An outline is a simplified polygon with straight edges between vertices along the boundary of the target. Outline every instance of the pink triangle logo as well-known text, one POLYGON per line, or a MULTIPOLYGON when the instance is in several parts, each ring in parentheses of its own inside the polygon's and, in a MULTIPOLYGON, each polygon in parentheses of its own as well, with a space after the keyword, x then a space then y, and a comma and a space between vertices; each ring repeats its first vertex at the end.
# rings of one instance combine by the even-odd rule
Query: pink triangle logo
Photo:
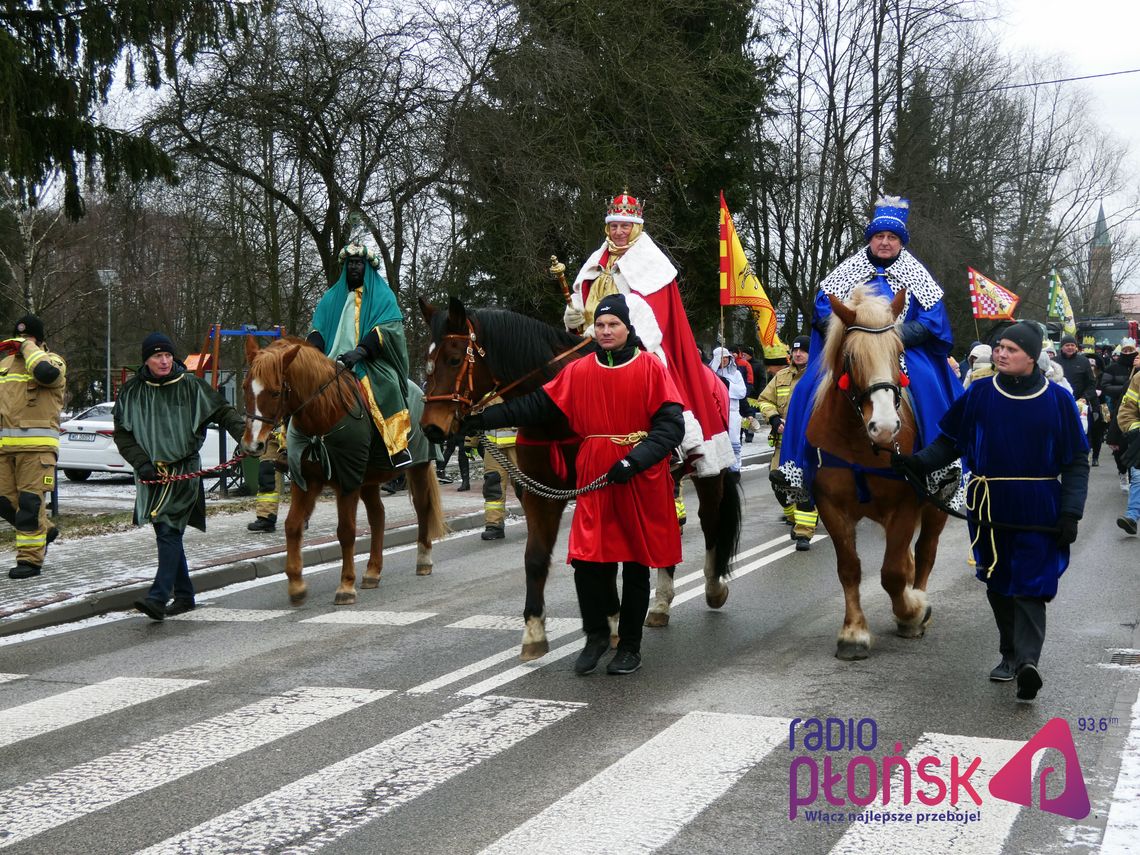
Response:
POLYGON ((1033 806, 1033 757, 1039 750, 1052 749, 1059 751, 1065 760, 1065 777, 1063 792, 1055 798, 1046 797, 1047 778, 1058 770, 1051 766, 1041 769, 1039 808, 1044 811, 1074 819, 1084 819, 1090 812, 1090 803, 1069 725, 1065 719, 1058 717, 1050 720, 989 780, 988 787, 990 794, 999 799, 1026 806, 1033 806))

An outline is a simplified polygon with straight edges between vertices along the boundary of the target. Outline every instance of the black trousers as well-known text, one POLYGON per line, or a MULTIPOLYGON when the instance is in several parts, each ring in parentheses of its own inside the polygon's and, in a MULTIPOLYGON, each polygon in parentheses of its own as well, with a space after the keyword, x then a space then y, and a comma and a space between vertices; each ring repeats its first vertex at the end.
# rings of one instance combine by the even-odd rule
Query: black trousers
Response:
POLYGON ((590 637, 609 635, 608 616, 619 612, 619 648, 640 652, 644 621, 649 607, 650 581, 649 567, 635 562, 624 562, 622 576, 622 594, 619 602, 616 586, 617 562, 605 563, 572 560, 575 583, 585 633, 590 637))
POLYGON ((993 591, 986 591, 999 633, 999 647, 1003 660, 1013 665, 1015 670, 1025 664, 1037 665, 1042 651, 1046 629, 1046 601, 1040 598, 1028 597, 1009 597, 993 591))

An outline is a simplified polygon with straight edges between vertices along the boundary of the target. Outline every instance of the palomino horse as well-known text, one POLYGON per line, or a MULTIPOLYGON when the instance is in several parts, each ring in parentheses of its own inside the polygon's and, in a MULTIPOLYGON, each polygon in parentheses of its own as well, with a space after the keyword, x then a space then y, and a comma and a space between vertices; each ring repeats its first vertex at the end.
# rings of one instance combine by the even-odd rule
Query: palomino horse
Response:
MULTIPOLYGON (((567 363, 595 351, 591 342, 523 315, 498 309, 468 310, 452 296, 448 311, 439 310, 420 299, 421 309, 431 331, 426 402, 421 422, 428 437, 437 443, 459 431, 462 417, 497 397, 507 400, 532 392, 556 375, 567 363)), ((544 593, 552 552, 567 499, 545 499, 526 489, 521 497, 527 524, 527 542, 524 560, 526 580, 525 620, 521 657, 526 662, 540 657, 550 650, 545 629, 544 593)), ((693 479, 699 498, 698 516, 705 540, 706 603, 717 609, 727 600, 728 588, 724 581, 737 545, 741 522, 741 496, 736 474, 724 470, 714 477, 693 479)), ((543 485, 558 489, 572 489, 576 484, 575 463, 579 440, 561 417, 557 422, 537 428, 529 427, 520 433, 516 445, 519 470, 543 485)), ((657 600, 650 615, 649 625, 666 625, 672 593, 672 568, 660 568, 657 600)))
MULTIPOLYGON (((363 499, 371 532, 370 554, 360 588, 377 588, 382 569, 385 517, 379 486, 401 474, 393 469, 365 406, 358 381, 301 338, 285 337, 260 350, 252 337, 246 337, 248 372, 244 385, 246 426, 241 445, 245 455, 261 455, 271 430, 290 419, 289 442, 294 444, 294 438, 314 440, 316 445, 334 444, 337 434, 351 436, 365 445, 362 452, 358 445, 351 452, 356 459, 368 458, 362 483, 350 489, 342 487, 343 472, 338 472, 335 453, 328 469, 305 453, 298 469, 291 453, 291 503, 285 525, 287 551, 286 572, 291 603, 299 606, 306 599, 307 587, 302 578, 302 542, 304 528, 325 485, 330 483, 336 492, 338 517, 337 535, 342 555, 341 579, 333 601, 337 606, 356 603, 354 555, 358 499, 363 499), (342 421, 350 430, 340 429, 342 421)), ((417 575, 432 573, 432 541, 447 533, 433 461, 424 458, 427 446, 420 436, 421 453, 410 443, 416 462, 403 469, 417 516, 417 575)), ((419 390, 412 385, 412 403, 418 411, 420 405, 419 390)), ((412 424, 416 426, 418 413, 411 412, 412 424)))
POLYGON ((890 303, 862 288, 856 288, 847 304, 831 298, 833 314, 822 355, 823 373, 807 432, 808 441, 820 451, 820 465, 812 489, 820 515, 835 546, 838 573, 845 595, 845 620, 838 637, 836 657, 846 660, 866 659, 872 638, 860 603, 861 564, 856 549, 856 522, 865 517, 882 525, 887 540, 879 579, 890 597, 900 637, 921 638, 932 615, 925 589, 934 563, 939 537, 948 515, 920 499, 913 488, 889 468, 889 451, 912 452, 917 429, 909 398, 901 391, 909 382, 899 366, 903 347, 894 323, 905 305, 906 291, 900 291, 890 303), (910 544, 918 524, 922 525, 913 554, 910 544))

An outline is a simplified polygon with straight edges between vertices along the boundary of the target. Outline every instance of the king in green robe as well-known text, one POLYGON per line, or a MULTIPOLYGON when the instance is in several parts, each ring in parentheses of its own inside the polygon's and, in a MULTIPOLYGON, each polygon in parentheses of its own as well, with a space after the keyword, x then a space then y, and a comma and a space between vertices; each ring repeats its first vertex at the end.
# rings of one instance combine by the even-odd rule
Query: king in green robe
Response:
POLYGON ((351 244, 339 253, 343 264, 340 276, 318 303, 308 340, 331 358, 335 358, 351 368, 361 383, 369 413, 394 464, 400 466, 411 462, 408 446, 412 424, 409 412, 409 367, 403 317, 390 286, 378 272, 379 260, 373 252, 360 245, 351 244))

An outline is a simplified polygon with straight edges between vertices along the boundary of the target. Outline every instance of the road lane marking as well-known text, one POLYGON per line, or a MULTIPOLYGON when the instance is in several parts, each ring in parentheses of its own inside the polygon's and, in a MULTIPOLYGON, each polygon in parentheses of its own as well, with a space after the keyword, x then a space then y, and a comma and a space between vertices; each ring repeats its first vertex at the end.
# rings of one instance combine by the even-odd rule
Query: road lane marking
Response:
POLYGON ((579 703, 492 697, 475 700, 434 720, 418 726, 143 851, 140 855, 167 853, 207 853, 314 852, 498 754, 585 706, 579 703))
MULTIPOLYGON (((553 664, 578 652, 581 648, 581 640, 577 640, 553 649, 540 659, 518 665, 464 689, 459 690, 455 693, 462 696, 478 696, 553 664)), ((755 570, 795 551, 795 543, 791 543, 786 547, 735 569, 733 579, 739 579, 755 570)), ((675 596, 673 602, 674 606, 704 594, 704 586, 702 585, 675 596)), ((498 661, 502 661, 517 653, 517 648, 498 655, 498 661)), ((771 542, 787 542, 787 538, 780 538, 771 542)), ((698 571, 695 575, 703 577, 703 571, 698 571)), ((555 637, 548 633, 550 640, 555 637)))
POLYGON ((357 625, 376 625, 399 626, 408 625, 435 617, 437 613, 412 611, 406 612, 382 611, 374 611, 363 609, 348 611, 337 611, 319 615, 299 621, 299 623, 315 623, 357 625))
POLYGON ((45 734, 52 731, 149 701, 206 682, 201 680, 118 677, 95 684, 78 688, 1 711, 0 747, 45 734))
MULTIPOLYGON (((522 628, 519 616, 478 615, 474 615, 456 622, 449 624, 444 628, 512 631, 517 632, 522 628)), ((546 621, 548 633, 556 630, 563 634, 567 631, 572 631, 581 627, 581 619, 548 617, 546 621)))
POLYGON ((392 691, 323 687, 300 687, 49 776, 0 792, 0 848, 8 846, 191 774, 387 696, 392 691))
POLYGON ((787 738, 789 719, 693 711, 487 848, 480 855, 511 855, 522 852, 559 852, 592 855, 652 853, 672 840, 687 824, 721 796, 787 738))
POLYGON ((4 673, 0 673, 0 683, 9 682, 25 678, 28 675, 22 674, 4 673))
MULTIPOLYGON (((903 770, 896 766, 891 779, 890 801, 884 805, 879 797, 866 808, 852 807, 844 810, 916 814, 920 812, 932 815, 949 811, 962 814, 978 811, 978 818, 968 823, 949 821, 865 823, 852 824, 832 849, 829 855, 913 855, 917 852, 953 852, 957 855, 979 855, 1004 852, 1004 844, 1021 809, 1019 805, 990 796, 986 784, 1003 765, 1025 746, 1025 742, 925 732, 906 756, 910 769, 915 770, 921 758, 933 756, 942 762, 929 772, 945 783, 951 778, 948 763, 956 756, 963 771, 978 757, 982 761, 969 780, 983 802, 980 807, 964 792, 956 805, 950 805, 948 792, 945 802, 929 807, 916 799, 903 803, 906 790, 903 770)), ((924 783, 912 773, 910 777, 911 791, 936 795, 933 785, 924 783)), ((1031 764, 1034 772, 1043 754, 1038 751, 1031 764)))
POLYGON ((257 609, 238 609, 208 606, 199 608, 167 619, 177 621, 218 622, 261 622, 288 616, 295 612, 291 610, 257 609))
POLYGON ((1121 767, 1113 793, 1105 833, 1099 851, 1101 855, 1125 855, 1136 852, 1137 842, 1140 838, 1140 696, 1132 708, 1130 728, 1121 756, 1121 767))

